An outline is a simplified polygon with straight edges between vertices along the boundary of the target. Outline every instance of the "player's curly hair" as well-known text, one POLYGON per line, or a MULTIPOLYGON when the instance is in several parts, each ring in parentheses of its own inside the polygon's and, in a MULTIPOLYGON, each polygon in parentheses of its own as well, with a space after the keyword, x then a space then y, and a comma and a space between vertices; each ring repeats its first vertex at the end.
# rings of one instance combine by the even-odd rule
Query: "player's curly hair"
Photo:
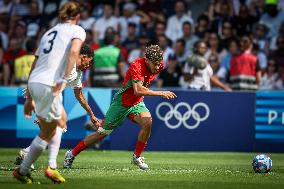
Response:
POLYGON ((85 44, 84 43, 80 50, 80 54, 83 55, 87 55, 87 57, 92 58, 93 58, 94 53, 93 52, 89 46, 85 44))
POLYGON ((151 45, 147 47, 146 46, 145 54, 146 58, 150 60, 152 62, 159 62, 163 60, 163 52, 161 48, 157 45, 151 45))

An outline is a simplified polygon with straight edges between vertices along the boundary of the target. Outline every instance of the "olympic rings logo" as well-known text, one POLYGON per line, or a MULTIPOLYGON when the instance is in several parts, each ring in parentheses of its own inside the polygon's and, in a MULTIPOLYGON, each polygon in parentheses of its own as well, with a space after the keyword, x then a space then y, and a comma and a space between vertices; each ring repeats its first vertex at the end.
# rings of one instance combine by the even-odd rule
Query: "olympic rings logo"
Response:
POLYGON ((207 104, 200 102, 196 103, 191 109, 191 107, 188 103, 184 102, 180 102, 174 107, 168 102, 162 102, 157 106, 156 110, 156 114, 159 119, 165 122, 166 126, 171 129, 177 129, 182 124, 188 129, 194 129, 198 127, 202 121, 206 120, 209 116, 210 114, 210 110, 207 104), (168 109, 169 109, 167 112, 163 117, 160 113, 160 109, 163 107, 168 107, 168 109), (205 111, 205 115, 201 116, 196 110, 198 108, 204 108, 205 111), (192 116, 196 123, 191 125, 187 123, 187 120, 192 116), (175 124, 172 124, 168 121, 174 118, 179 121, 175 124), (181 107, 186 108, 186 112, 182 114, 179 110, 181 107))

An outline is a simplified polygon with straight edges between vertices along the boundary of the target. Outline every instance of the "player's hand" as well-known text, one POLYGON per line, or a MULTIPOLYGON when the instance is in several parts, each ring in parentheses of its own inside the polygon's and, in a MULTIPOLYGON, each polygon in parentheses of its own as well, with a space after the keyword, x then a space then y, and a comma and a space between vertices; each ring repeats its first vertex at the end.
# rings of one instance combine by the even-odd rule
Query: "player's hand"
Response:
POLYGON ((101 121, 94 116, 92 116, 91 119, 91 121, 96 129, 98 129, 100 127, 101 123, 101 121))
POLYGON ((24 104, 24 114, 26 118, 30 119, 32 116, 32 112, 34 111, 35 107, 34 101, 32 100, 26 100, 24 104))
POLYGON ((162 91, 161 94, 162 92, 161 97, 167 99, 172 99, 177 97, 176 94, 170 91, 162 91))
POLYGON ((54 91, 53 92, 53 96, 57 96, 58 95, 65 89, 67 81, 65 80, 61 80, 59 81, 53 86, 52 86, 54 91))

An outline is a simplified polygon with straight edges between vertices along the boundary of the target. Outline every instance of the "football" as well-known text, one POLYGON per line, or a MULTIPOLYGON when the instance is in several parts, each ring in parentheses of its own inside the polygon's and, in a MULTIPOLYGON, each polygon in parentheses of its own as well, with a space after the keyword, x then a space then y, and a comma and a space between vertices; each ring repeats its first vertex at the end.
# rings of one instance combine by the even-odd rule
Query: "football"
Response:
POLYGON ((272 160, 269 155, 265 154, 260 154, 256 156, 255 156, 252 163, 253 170, 257 173, 267 173, 271 170, 272 166, 272 160))

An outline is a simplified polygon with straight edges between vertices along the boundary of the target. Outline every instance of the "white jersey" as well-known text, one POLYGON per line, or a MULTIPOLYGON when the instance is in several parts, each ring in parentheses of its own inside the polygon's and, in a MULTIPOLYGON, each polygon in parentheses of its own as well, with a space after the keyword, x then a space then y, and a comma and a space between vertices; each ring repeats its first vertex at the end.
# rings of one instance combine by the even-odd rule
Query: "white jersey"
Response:
POLYGON ((72 70, 67 83, 67 86, 73 88, 71 89, 78 88, 82 88, 82 78, 83 74, 82 71, 78 70, 76 64, 75 64, 72 70))
POLYGON ((60 23, 55 26, 46 32, 43 36, 41 40, 38 48, 35 54, 38 58, 34 69, 31 74, 29 79, 29 83, 39 83, 44 84, 49 86, 53 86, 58 80, 64 77, 65 71, 67 64, 67 59, 71 46, 72 40, 76 38, 81 40, 84 42, 86 37, 86 33, 84 29, 80 26, 68 23, 60 23))
MULTIPOLYGON (((213 76, 213 71, 210 65, 211 64, 207 64, 206 68, 202 69, 204 70, 199 69, 197 74, 194 77, 192 81, 190 81, 189 86, 191 88, 196 89, 198 90, 203 89, 207 91, 211 90, 210 79, 211 76, 213 76)), ((186 64, 185 63, 184 72, 184 73, 188 73, 192 74, 194 68, 191 67, 186 64)))

